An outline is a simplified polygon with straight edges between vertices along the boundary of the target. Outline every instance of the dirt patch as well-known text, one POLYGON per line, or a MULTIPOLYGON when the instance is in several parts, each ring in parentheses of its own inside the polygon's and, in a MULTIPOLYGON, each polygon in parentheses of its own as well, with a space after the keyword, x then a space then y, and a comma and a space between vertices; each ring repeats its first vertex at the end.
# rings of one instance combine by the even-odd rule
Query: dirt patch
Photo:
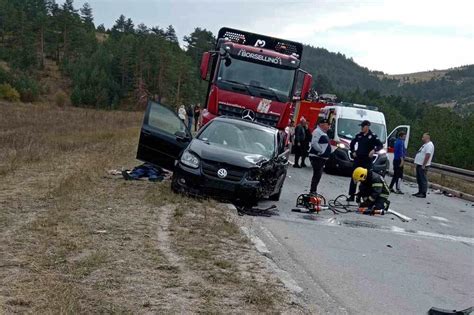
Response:
POLYGON ((135 165, 136 144, 142 113, 106 112, 73 109, 61 110, 44 106, 16 106, 0 103, 0 144, 2 148, 0 182, 0 291, 0 313, 211 313, 302 312, 301 308, 290 301, 289 294, 267 269, 263 260, 240 233, 228 210, 211 201, 199 201, 172 194, 168 182, 128 181, 106 174, 108 169, 135 165))

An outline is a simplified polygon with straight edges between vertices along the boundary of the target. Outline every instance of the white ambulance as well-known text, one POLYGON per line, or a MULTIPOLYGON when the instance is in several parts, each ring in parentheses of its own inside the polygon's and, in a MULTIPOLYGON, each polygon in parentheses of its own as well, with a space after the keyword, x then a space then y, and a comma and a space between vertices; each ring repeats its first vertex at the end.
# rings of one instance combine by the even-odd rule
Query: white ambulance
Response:
POLYGON ((334 173, 350 175, 353 168, 353 159, 350 150, 350 143, 355 136, 361 131, 360 125, 362 121, 367 120, 371 123, 370 130, 376 134, 384 146, 384 147, 373 155, 373 170, 383 175, 385 175, 389 169, 390 162, 387 152, 393 152, 394 143, 400 131, 404 131, 406 134, 405 147, 408 147, 410 132, 410 126, 406 125, 397 126, 387 137, 387 130, 384 114, 375 107, 366 105, 342 102, 335 105, 328 106, 321 109, 319 116, 329 120, 330 124, 330 128, 328 132, 332 148, 332 153, 325 166, 325 170, 330 173, 334 173))

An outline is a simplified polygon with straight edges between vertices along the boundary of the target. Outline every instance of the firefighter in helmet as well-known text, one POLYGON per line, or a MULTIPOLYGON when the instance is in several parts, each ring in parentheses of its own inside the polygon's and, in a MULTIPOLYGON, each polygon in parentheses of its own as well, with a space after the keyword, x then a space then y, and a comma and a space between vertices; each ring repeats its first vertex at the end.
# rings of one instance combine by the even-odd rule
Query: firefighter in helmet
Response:
POLYGON ((389 189, 382 176, 375 172, 362 167, 357 167, 352 174, 352 178, 356 183, 360 181, 358 199, 360 202, 359 207, 364 209, 366 208, 369 212, 365 214, 374 214, 374 211, 382 210, 382 215, 384 210, 388 210, 389 205, 390 203, 388 199, 390 193, 389 189))

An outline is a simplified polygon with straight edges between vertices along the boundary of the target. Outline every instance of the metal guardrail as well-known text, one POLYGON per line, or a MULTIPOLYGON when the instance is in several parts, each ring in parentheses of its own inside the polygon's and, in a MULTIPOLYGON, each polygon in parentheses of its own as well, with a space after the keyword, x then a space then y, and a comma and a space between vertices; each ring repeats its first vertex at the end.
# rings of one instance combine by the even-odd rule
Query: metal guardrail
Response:
MULTIPOLYGON (((474 182, 474 171, 459 168, 441 164, 436 163, 432 163, 430 167, 430 170, 434 171, 434 172, 453 177, 465 180, 470 182, 474 182)), ((414 159, 408 157, 404 160, 410 163, 414 164, 414 159)))

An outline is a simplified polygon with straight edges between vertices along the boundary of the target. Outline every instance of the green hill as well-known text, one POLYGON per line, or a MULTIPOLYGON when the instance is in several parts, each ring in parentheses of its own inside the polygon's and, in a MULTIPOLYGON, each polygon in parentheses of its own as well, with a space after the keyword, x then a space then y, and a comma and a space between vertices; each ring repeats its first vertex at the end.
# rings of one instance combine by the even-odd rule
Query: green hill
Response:
POLYGON ((343 93, 358 89, 362 91, 370 90, 377 91, 384 95, 394 95, 412 98, 424 102, 445 107, 451 107, 460 112, 472 111, 474 104, 474 65, 469 65, 453 69, 428 71, 420 73, 393 75, 388 75, 378 71, 372 71, 357 64, 351 59, 340 53, 334 53, 322 48, 315 48, 311 46, 305 46, 302 64, 303 68, 313 74, 315 87, 319 93, 339 92, 343 93))

